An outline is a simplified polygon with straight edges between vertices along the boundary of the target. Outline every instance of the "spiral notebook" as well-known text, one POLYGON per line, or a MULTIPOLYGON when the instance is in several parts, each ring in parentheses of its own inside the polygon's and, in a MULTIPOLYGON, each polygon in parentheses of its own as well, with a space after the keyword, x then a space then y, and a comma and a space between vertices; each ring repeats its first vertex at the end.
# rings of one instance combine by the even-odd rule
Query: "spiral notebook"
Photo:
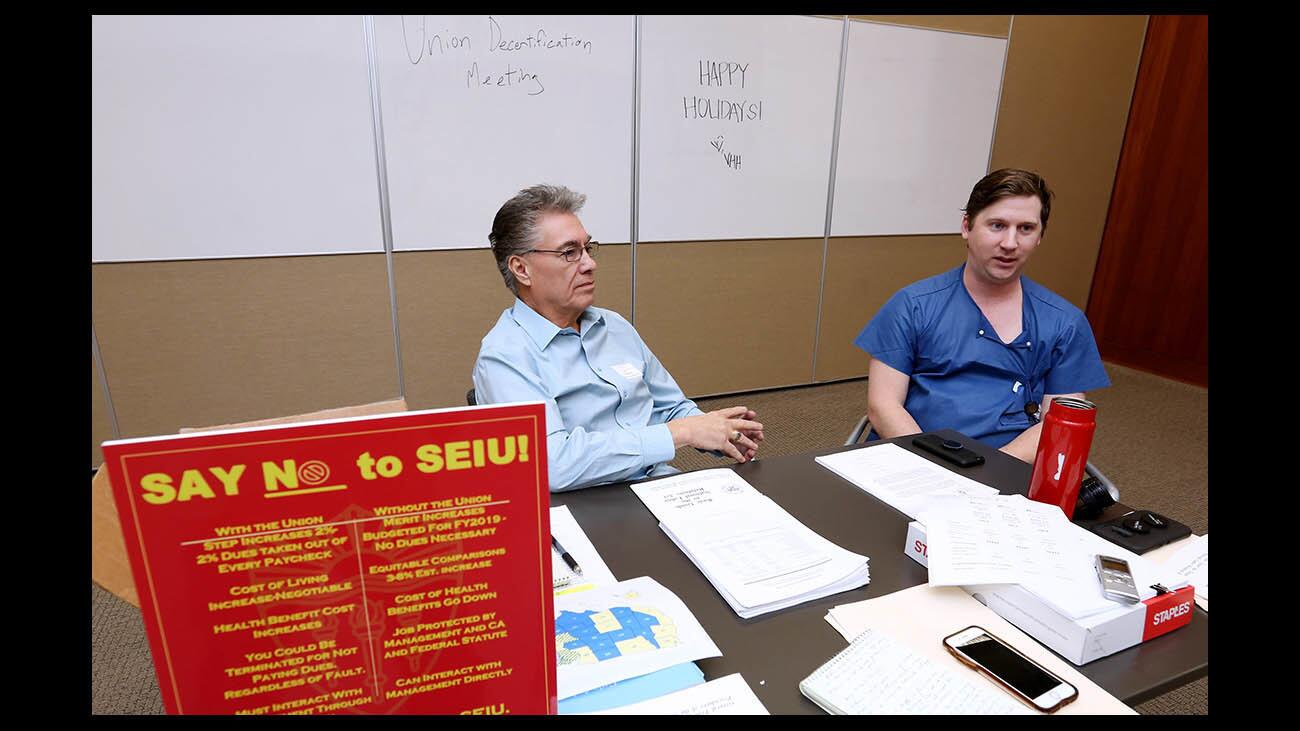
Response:
POLYGON ((975 682, 912 650, 883 632, 867 629, 855 638, 850 645, 799 683, 800 692, 829 713, 839 715, 925 714, 1034 714, 1031 710, 992 685, 975 682))

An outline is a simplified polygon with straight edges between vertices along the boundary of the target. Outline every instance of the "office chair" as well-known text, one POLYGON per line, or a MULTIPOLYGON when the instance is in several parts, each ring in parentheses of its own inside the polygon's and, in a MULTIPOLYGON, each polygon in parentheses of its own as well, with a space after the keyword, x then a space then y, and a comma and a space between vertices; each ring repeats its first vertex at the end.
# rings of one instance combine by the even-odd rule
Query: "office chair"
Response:
MULTIPOLYGON (((1119 489, 1089 460, 1085 467, 1085 473, 1095 478, 1106 490, 1114 502, 1119 502, 1119 489)), ((852 446, 858 443, 865 434, 869 433, 870 429, 869 417, 865 413, 857 422, 843 446, 852 446)))

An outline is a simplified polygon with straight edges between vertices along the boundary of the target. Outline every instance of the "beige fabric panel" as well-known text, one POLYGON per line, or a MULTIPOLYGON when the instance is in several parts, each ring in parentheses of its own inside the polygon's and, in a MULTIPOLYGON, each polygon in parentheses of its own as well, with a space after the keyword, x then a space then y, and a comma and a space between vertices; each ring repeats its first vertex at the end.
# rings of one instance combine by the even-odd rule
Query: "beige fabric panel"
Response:
POLYGON ((182 434, 294 424, 312 421, 319 421, 352 418, 356 417, 386 415, 408 411, 405 398, 397 398, 373 403, 339 407, 321 410, 305 414, 289 415, 249 421, 214 425, 181 427, 178 431, 182 434))
POLYGON ((252 420, 394 398, 399 395, 384 255, 353 255, 103 264, 92 267, 94 321, 122 438, 174 433, 183 426, 252 420))
POLYGON ((851 19, 863 20, 889 24, 959 32, 1003 38, 1007 37, 1010 31, 1012 16, 1004 15, 873 15, 849 15, 851 19))
POLYGON ((992 155, 992 169, 1011 167, 1033 168, 1043 174, 1055 192, 1050 221, 1042 244, 1027 267, 1026 274, 1085 310, 1103 232, 1145 34, 1146 16, 1017 16, 1010 41, 1003 91, 992 155))
POLYGON ((895 292, 910 283, 945 271, 962 263, 966 255, 965 241, 958 235, 929 236, 849 237, 831 239, 828 250, 821 330, 818 347, 816 380, 825 381, 866 376, 870 357, 851 342, 895 292))
POLYGON ((100 446, 103 441, 115 438, 108 405, 105 400, 105 393, 98 369, 92 359, 91 423, 92 433, 92 456, 90 466, 94 468, 102 464, 103 458, 100 446))
MULTIPOLYGON (((472 371, 482 337, 490 330, 505 309, 511 306, 515 298, 504 285, 490 249, 444 251, 400 252, 393 256, 406 397, 411 410, 465 406, 465 394, 472 386, 472 371)), ((626 316, 630 309, 630 245, 603 245, 600 249, 597 271, 596 306, 612 309, 626 316)))
POLYGON ((810 382, 823 244, 819 238, 643 244, 637 247, 637 330, 689 397, 806 383, 810 382))

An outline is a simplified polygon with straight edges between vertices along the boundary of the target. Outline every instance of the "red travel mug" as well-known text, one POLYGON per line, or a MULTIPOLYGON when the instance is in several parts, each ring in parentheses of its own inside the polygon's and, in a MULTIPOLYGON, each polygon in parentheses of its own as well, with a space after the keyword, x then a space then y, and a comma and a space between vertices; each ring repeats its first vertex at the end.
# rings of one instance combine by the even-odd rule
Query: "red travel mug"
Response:
POLYGON ((1028 492, 1029 499, 1059 506, 1068 518, 1072 518, 1083 478, 1096 425, 1096 406, 1092 402, 1063 396, 1052 401, 1043 422, 1028 492))

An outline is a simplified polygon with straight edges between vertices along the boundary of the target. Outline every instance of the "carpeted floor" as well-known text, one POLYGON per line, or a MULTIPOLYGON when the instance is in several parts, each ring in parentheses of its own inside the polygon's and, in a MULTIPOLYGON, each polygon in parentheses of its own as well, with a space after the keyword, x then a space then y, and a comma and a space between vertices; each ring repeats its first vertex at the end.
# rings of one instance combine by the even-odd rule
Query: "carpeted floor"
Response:
MULTIPOLYGON (((1208 533, 1208 390, 1108 364, 1112 387, 1088 394, 1098 406, 1098 426, 1091 454, 1092 460, 1120 489, 1123 503, 1164 513, 1190 526, 1196 534, 1208 533)), ((758 412, 758 419, 764 423, 766 439, 759 457, 793 454, 841 445, 866 408, 866 381, 862 380, 698 400, 703 410, 743 404, 758 412)), ((102 714, 162 714, 163 707, 139 610, 92 584, 92 712, 102 714)), ((1208 714, 1208 677, 1136 706, 1142 714, 1208 714)), ((691 450, 681 450, 673 464, 684 470, 718 466, 728 463, 691 450)))

